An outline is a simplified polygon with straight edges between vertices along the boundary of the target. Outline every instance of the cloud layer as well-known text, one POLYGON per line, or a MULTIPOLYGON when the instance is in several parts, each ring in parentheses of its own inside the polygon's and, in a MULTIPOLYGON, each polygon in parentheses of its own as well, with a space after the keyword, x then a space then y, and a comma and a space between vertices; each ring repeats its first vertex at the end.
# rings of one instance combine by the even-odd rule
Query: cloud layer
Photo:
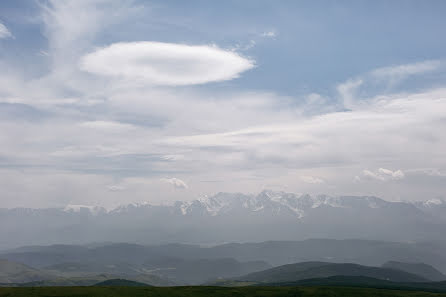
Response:
MULTIPOLYGON (((317 87, 288 92, 286 82, 275 90, 268 83, 272 76, 282 77, 308 73, 308 69, 301 69, 289 54, 266 43, 288 42, 289 34, 283 27, 276 30, 260 27, 246 35, 237 27, 237 37, 226 43, 221 38, 218 45, 185 45, 184 40, 192 44, 211 44, 215 35, 186 38, 176 35, 163 36, 155 34, 163 22, 145 23, 153 18, 152 9, 135 5, 141 1, 124 0, 50 0, 41 3, 44 57, 35 55, 42 49, 33 47, 30 60, 39 60, 44 67, 7 60, 0 56, 0 65, 7 70, 0 72, 0 173, 1 202, 3 207, 22 206, 36 207, 97 204, 112 207, 122 203, 150 201, 160 202, 195 198, 221 191, 255 193, 264 188, 314 194, 331 194, 374 195, 389 199, 419 199, 436 197, 446 191, 446 149, 445 130, 446 90, 443 83, 430 84, 431 78, 444 76, 442 60, 411 61, 374 69, 374 64, 363 73, 348 73, 317 87), (255 48, 246 48, 255 60, 225 49, 238 43, 242 44, 261 37, 255 48), (394 88, 401 83, 426 78, 428 82, 423 88, 394 88), (253 75, 235 83, 217 83, 241 76, 251 68, 253 75), (149 36, 155 40, 169 40, 173 42, 119 42, 126 40, 144 40, 149 36), (287 71, 282 61, 291 61, 287 71)), ((26 39, 16 35, 18 41, 26 39)))
POLYGON ((232 51, 224 50, 216 46, 179 44, 155 42, 133 42, 129 43, 116 43, 91 53, 83 57, 81 61, 81 69, 95 74, 137 80, 147 84, 172 86, 201 84, 234 79, 241 73, 254 67, 254 62, 232 51))

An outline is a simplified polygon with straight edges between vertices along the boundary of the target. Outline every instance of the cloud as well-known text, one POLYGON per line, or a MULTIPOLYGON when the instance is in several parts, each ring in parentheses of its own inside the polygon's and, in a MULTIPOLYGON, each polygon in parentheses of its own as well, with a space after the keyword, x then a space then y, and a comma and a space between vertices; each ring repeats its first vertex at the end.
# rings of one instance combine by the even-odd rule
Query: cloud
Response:
POLYGON ((406 79, 411 76, 425 74, 425 73, 439 70, 443 64, 440 60, 428 60, 420 62, 393 66, 378 68, 353 78, 350 78, 344 82, 337 85, 336 90, 342 101, 344 108, 352 110, 359 108, 363 105, 365 101, 376 96, 380 92, 391 93, 391 89, 398 85, 398 83, 406 79), (370 92, 375 92, 375 94, 370 94, 370 92))
POLYGON ((266 31, 261 34, 262 37, 267 37, 271 38, 276 37, 277 34, 276 33, 274 30, 269 30, 271 31, 266 31))
POLYGON ((126 190, 126 187, 125 187, 121 185, 110 185, 106 187, 108 188, 108 190, 113 192, 117 192, 126 190))
POLYGON ((356 92, 359 87, 363 84, 363 80, 361 79, 350 79, 345 82, 337 86, 337 90, 341 97, 343 101, 344 107, 351 109, 353 109, 356 103, 356 92))
POLYGON ((105 131, 114 132, 126 132, 130 130, 135 129, 135 127, 129 124, 122 123, 113 121, 104 121, 98 120, 96 121, 91 121, 83 122, 79 124, 82 127, 89 128, 89 129, 105 131))
POLYGON ((80 66, 82 70, 99 75, 111 76, 126 79, 135 80, 152 85, 164 85, 171 86, 190 85, 229 80, 237 78, 239 74, 254 67, 254 62, 232 51, 224 50, 216 46, 200 45, 190 45, 155 42, 131 42, 129 43, 116 43, 86 55, 81 59, 80 66))
POLYGON ((379 168, 378 170, 381 175, 389 177, 396 180, 401 179, 405 177, 405 174, 400 170, 393 171, 388 169, 383 168, 379 168))
POLYGON ((406 170, 407 173, 414 174, 418 174, 430 176, 435 177, 446 177, 446 171, 439 170, 438 168, 416 168, 414 169, 406 170))
POLYGON ((363 170, 363 176, 368 179, 372 179, 381 181, 400 180, 404 178, 405 176, 404 172, 400 170, 393 171, 388 169, 383 168, 379 168, 377 171, 373 172, 369 170, 363 170))
POLYGON ((167 161, 175 161, 182 160, 184 159, 184 155, 165 155, 160 157, 162 158, 160 159, 167 161))
POLYGON ((324 183, 324 180, 320 178, 312 176, 300 176, 300 179, 304 182, 310 184, 320 184, 324 183))
POLYGON ((188 189, 188 185, 182 180, 177 178, 164 178, 160 180, 167 183, 168 183, 174 186, 175 188, 180 189, 188 189))
POLYGON ((12 37, 12 34, 11 33, 5 25, 0 22, 0 39, 5 38, 12 37))
POLYGON ((371 75, 377 78, 384 79, 390 79, 395 82, 403 79, 409 76, 413 75, 422 74, 428 72, 433 71, 440 67, 441 65, 440 61, 434 60, 426 61, 408 64, 393 66, 385 67, 376 69, 371 72, 371 75))

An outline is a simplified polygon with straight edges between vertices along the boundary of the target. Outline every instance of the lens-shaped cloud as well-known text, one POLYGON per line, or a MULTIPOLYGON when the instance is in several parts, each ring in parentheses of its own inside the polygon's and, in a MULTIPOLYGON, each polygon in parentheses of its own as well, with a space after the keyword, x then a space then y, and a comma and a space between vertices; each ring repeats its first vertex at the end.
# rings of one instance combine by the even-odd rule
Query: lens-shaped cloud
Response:
POLYGON ((81 58, 80 64, 81 70, 100 75, 120 77, 126 79, 132 79, 154 85, 165 85, 169 86, 190 85, 229 80, 237 78, 239 74, 254 67, 254 62, 232 51, 224 50, 216 46, 201 45, 195 46, 180 44, 153 42, 132 42, 128 43, 116 43, 91 53, 81 58))

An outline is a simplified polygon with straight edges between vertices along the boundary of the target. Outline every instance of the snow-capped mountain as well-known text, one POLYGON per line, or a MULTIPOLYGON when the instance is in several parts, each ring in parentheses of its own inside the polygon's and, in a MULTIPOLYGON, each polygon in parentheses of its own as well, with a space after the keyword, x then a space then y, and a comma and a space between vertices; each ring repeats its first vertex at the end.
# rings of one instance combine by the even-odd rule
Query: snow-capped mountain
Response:
POLYGON ((149 203, 129 204, 110 210, 95 206, 77 205, 70 205, 63 208, 37 209, 0 209, 0 238, 9 238, 0 242, 0 248, 20 245, 56 243, 83 243, 102 241, 120 241, 146 243, 181 242, 200 243, 213 243, 235 241, 295 240, 310 238, 359 238, 391 240, 421 240, 442 239, 446 231, 446 202, 438 199, 421 202, 390 202, 376 197, 338 196, 296 194, 266 190, 256 195, 249 195, 238 193, 221 193, 191 201, 178 201, 170 205, 157 205, 149 203))
POLYGON ((62 209, 66 212, 71 212, 75 213, 86 212, 90 213, 94 215, 107 212, 105 208, 97 206, 77 205, 68 204, 65 208, 62 209))
POLYGON ((311 196, 307 194, 298 195, 293 193, 277 192, 269 190, 265 190, 258 195, 247 195, 241 194, 219 193, 214 196, 187 202, 177 202, 175 206, 181 208, 181 213, 185 215, 195 212, 199 209, 203 212, 213 216, 230 212, 236 210, 244 210, 252 212, 269 212, 277 214, 294 214, 297 218, 301 218, 305 216, 306 212, 310 209, 327 206, 337 208, 355 208, 359 207, 378 208, 387 206, 390 202, 374 197, 354 197, 350 196, 336 197, 332 197, 325 195, 311 196))
POLYGON ((446 208, 446 201, 439 199, 433 199, 425 201, 407 202, 391 202, 372 196, 333 196, 321 195, 313 196, 306 194, 296 194, 279 191, 265 190, 257 195, 250 195, 239 193, 221 193, 211 196, 207 196, 191 201, 177 201, 170 205, 159 205, 148 202, 123 205, 109 211, 102 207, 97 206, 79 205, 67 205, 63 210, 64 212, 75 213, 87 213, 92 215, 125 213, 137 210, 163 208, 169 209, 174 213, 178 213, 184 215, 203 215, 216 216, 228 214, 234 212, 269 213, 279 215, 293 215, 297 218, 303 218, 309 210, 324 207, 358 209, 377 209, 389 207, 404 206, 409 208, 414 207, 422 211, 429 212, 440 209, 446 208))

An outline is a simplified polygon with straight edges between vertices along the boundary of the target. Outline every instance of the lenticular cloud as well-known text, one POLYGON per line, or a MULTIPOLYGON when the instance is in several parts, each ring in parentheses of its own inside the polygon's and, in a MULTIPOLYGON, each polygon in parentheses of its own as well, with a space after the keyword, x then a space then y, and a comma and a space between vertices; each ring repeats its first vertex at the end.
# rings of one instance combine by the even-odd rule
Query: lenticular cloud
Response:
POLYGON ((254 62, 232 51, 224 50, 218 47, 205 45, 194 46, 181 44, 154 42, 132 42, 128 43, 116 43, 88 54, 81 58, 80 65, 82 70, 98 75, 113 76, 128 79, 135 79, 149 84, 173 86, 182 85, 190 85, 229 80, 237 78, 239 74, 254 67, 254 62))

